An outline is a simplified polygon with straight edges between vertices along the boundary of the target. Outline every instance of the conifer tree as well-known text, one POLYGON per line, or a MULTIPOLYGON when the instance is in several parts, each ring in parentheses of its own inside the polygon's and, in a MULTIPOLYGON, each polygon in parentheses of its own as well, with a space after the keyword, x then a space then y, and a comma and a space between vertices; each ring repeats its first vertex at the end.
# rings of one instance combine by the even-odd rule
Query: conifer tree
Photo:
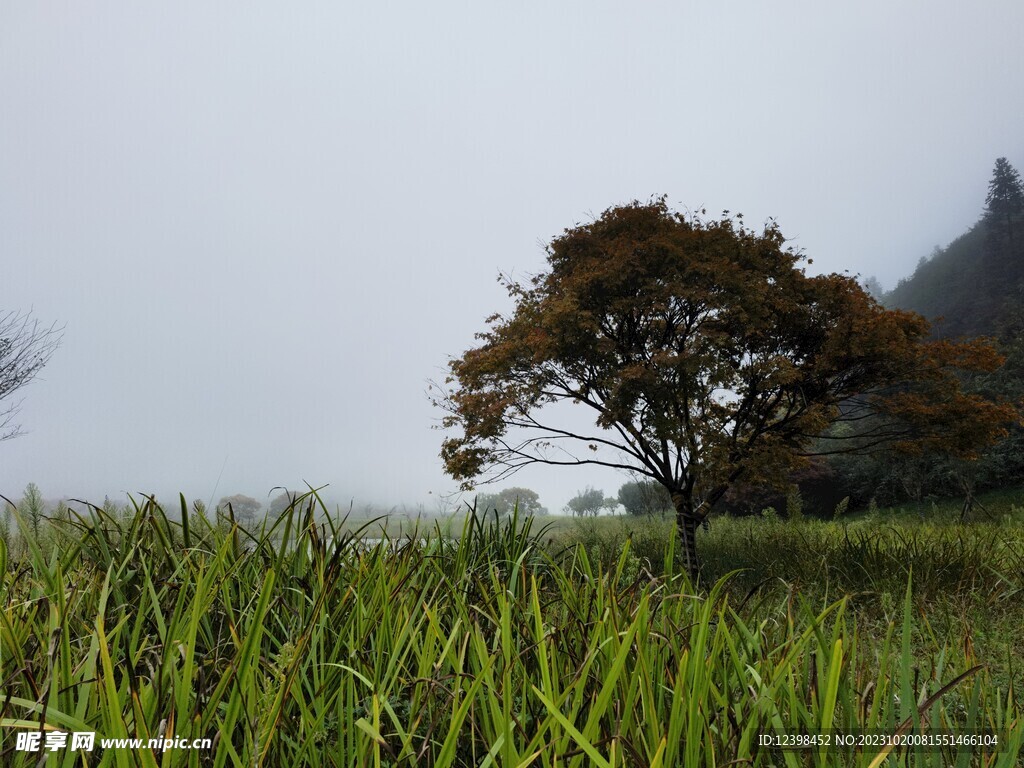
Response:
POLYGON ((1005 157, 1000 157, 996 161, 986 200, 985 218, 991 237, 1000 241, 1004 236, 1008 242, 1013 243, 1013 224, 1024 209, 1024 186, 1017 171, 1005 157))

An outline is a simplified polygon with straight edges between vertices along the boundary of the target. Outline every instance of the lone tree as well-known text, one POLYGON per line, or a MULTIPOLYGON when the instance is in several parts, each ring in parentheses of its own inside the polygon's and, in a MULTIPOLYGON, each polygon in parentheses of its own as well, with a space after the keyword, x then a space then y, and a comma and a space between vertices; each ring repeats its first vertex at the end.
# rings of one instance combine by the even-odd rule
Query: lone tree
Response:
POLYGON ((617 498, 629 515, 653 515, 672 508, 672 499, 663 485, 651 480, 639 480, 625 483, 618 489, 617 498))
POLYGON ((510 517, 515 510, 521 516, 540 516, 548 514, 548 510, 540 504, 538 493, 528 488, 518 487, 511 487, 494 494, 480 494, 475 500, 475 508, 483 513, 494 512, 500 517, 510 517))
POLYGON ((218 502, 217 509, 223 516, 233 516, 236 521, 244 526, 251 525, 256 521, 257 515, 262 506, 260 502, 249 496, 242 494, 237 494, 223 498, 218 502))
POLYGON ((606 498, 601 490, 589 486, 567 502, 566 510, 575 516, 598 516, 602 510, 613 510, 618 503, 616 499, 606 498))
MULTIPOLYGON (((0 403, 33 380, 38 373, 46 364, 61 342, 62 330, 55 325, 43 327, 28 314, 8 312, 0 314, 0 403)), ((20 426, 13 423, 20 407, 19 401, 5 407, 0 406, 0 440, 5 440, 21 434, 20 426)))
POLYGON ((300 494, 284 490, 272 499, 270 503, 268 513, 271 518, 275 519, 284 513, 289 507, 294 505, 296 501, 302 494, 300 494))
POLYGON ((905 451, 935 448, 966 457, 1002 433, 1014 409, 962 391, 956 369, 996 369, 1001 358, 986 342, 926 341, 928 322, 914 313, 883 309, 852 278, 834 274, 809 277, 773 222, 758 235, 727 215, 715 222, 670 211, 663 198, 609 209, 598 220, 566 230, 547 249, 549 269, 524 284, 504 281, 516 305, 512 316, 493 315, 478 345, 450 363, 450 375, 434 402, 448 411, 442 425, 460 432, 444 440, 441 453, 447 471, 465 487, 505 477, 527 465, 599 465, 632 471, 659 483, 670 493, 686 570, 698 577, 695 530, 736 481, 784 485, 790 472, 815 455, 892 445, 905 451), (593 416, 593 428, 580 428, 561 403, 581 404, 593 416), (860 429, 831 429, 838 421, 860 429))

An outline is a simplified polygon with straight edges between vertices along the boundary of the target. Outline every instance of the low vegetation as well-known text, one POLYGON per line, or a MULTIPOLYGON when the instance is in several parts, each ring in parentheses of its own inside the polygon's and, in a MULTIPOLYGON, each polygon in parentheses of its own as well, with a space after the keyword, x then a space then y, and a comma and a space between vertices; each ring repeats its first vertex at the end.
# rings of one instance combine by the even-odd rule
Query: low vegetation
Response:
MULTIPOLYGON (((718 520, 700 537, 709 579, 697 588, 677 571, 674 537, 659 534, 660 521, 631 519, 632 534, 599 518, 562 531, 513 518, 503 524, 469 516, 455 539, 421 534, 367 544, 356 531, 346 533, 310 493, 258 531, 182 509, 177 522, 151 499, 123 511, 95 508, 89 516, 46 522, 37 533, 17 514, 0 547, 0 664, 0 764, 33 766, 39 757, 14 750, 17 729, 95 731, 100 736, 213 738, 210 751, 93 751, 90 765, 728 766, 1017 765, 1024 737, 1019 660, 997 645, 1019 626, 1024 534, 1019 518, 968 527, 899 521, 718 520), (999 735, 999 749, 863 752, 851 749, 780 751, 760 745, 760 735, 829 730, 896 732, 906 729, 984 731, 999 735), (746 573, 724 573, 742 551, 746 573), (971 611, 983 611, 990 621, 972 622, 971 611)), ((53 754, 48 765, 81 765, 82 753, 53 754)))

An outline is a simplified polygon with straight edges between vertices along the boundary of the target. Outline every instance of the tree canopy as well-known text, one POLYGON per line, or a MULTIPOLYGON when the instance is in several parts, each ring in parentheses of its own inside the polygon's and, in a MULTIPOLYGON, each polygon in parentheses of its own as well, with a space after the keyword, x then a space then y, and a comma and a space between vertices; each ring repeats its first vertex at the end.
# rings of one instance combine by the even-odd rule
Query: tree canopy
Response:
POLYGON ((516 308, 510 316, 493 315, 477 346, 451 362, 447 388, 435 401, 449 412, 443 424, 457 433, 443 441, 441 454, 447 471, 467 488, 475 482, 499 479, 533 463, 567 466, 592 464, 628 470, 662 484, 673 501, 685 567, 696 577, 698 569, 694 530, 735 481, 781 480, 813 455, 890 445, 907 452, 931 446, 965 458, 1002 432, 1014 409, 962 391, 956 369, 992 370, 1002 362, 987 343, 927 342, 928 322, 913 313, 884 309, 851 278, 835 274, 808 276, 774 222, 758 234, 727 214, 717 221, 671 211, 663 199, 611 208, 596 220, 566 230, 547 247, 548 270, 523 283, 505 281, 516 308), (592 429, 577 428, 559 404, 581 405, 592 415, 592 429), (832 429, 837 422, 850 424, 856 434, 832 429))

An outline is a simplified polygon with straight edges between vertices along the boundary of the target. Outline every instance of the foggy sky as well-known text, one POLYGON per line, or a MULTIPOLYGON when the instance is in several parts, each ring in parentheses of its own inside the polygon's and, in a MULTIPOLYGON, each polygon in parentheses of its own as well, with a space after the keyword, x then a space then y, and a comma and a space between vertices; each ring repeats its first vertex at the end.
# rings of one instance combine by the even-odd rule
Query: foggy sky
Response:
MULTIPOLYGON (((436 413, 424 394, 427 379, 443 377, 446 361, 470 346, 486 315, 512 307, 496 278, 500 271, 523 278, 544 268, 544 242, 613 205, 664 193, 676 209, 741 212, 753 227, 772 217, 819 270, 876 275, 888 289, 936 245, 945 245, 979 218, 994 160, 1002 155, 1024 170, 1024 3, 1010 0, 971 5, 963 2, 765 3, 756 2, 360 3, 3 3, 0 11, 0 306, 67 326, 62 345, 39 379, 21 392, 23 437, 0 443, 0 492, 14 499, 34 480, 47 497, 140 493, 208 499, 242 491, 265 502, 272 486, 329 485, 332 498, 384 504, 425 504, 456 487, 441 471, 436 413)), ((554 511, 588 483, 612 493, 626 478, 607 470, 524 470, 511 484, 533 487, 554 511)))

